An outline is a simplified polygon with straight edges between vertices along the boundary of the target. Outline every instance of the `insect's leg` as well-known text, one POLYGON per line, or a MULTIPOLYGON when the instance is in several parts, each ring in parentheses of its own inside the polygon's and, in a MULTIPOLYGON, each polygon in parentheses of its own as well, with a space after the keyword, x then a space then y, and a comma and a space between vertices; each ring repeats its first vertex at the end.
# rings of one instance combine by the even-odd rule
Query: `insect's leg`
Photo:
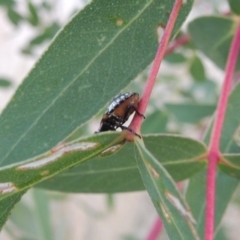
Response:
POLYGON ((97 133, 107 131, 115 131, 116 129, 111 122, 105 121, 104 121, 100 127, 98 131, 94 132, 97 133))
POLYGON ((127 113, 133 109, 137 114, 141 116, 145 119, 145 116, 141 113, 139 112, 135 106, 131 105, 128 107, 128 109, 127 113))
POLYGON ((124 129, 129 131, 133 134, 137 136, 141 139, 141 136, 135 132, 135 131, 128 127, 121 125, 122 126, 117 126, 119 127, 123 130, 124 129))

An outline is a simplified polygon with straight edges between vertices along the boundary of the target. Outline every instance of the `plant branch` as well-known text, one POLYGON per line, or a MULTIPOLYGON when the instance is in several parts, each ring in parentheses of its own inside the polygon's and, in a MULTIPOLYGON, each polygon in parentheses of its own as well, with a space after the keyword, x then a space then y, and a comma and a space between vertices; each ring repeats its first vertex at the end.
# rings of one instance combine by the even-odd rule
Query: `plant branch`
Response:
POLYGON ((160 218, 158 217, 155 221, 154 225, 146 239, 147 240, 156 240, 158 237, 163 227, 163 224, 160 218))
MULTIPOLYGON (((143 114, 144 114, 148 104, 153 87, 162 61, 172 32, 182 4, 182 0, 176 0, 175 2, 168 21, 162 38, 158 47, 156 55, 153 64, 152 68, 145 86, 142 97, 139 104, 138 111, 143 114)), ((130 128, 137 133, 139 133, 143 119, 142 117, 137 114, 135 114, 135 115, 131 124, 130 123, 130 128)), ((132 142, 134 135, 128 131, 125 131, 126 139, 132 142)))
POLYGON ((219 100, 212 132, 209 146, 208 163, 207 175, 206 198, 206 205, 205 228, 205 240, 210 240, 214 239, 214 227, 215 205, 215 196, 216 174, 216 170, 218 161, 221 154, 220 151, 220 140, 223 124, 227 106, 229 93, 230 93, 232 80, 239 52, 240 46, 240 23, 239 21, 237 29, 232 41, 227 61, 224 81, 219 100))
POLYGON ((171 53, 176 49, 181 46, 185 45, 186 44, 190 41, 190 36, 186 34, 183 35, 171 42, 168 46, 164 56, 165 56, 171 53))

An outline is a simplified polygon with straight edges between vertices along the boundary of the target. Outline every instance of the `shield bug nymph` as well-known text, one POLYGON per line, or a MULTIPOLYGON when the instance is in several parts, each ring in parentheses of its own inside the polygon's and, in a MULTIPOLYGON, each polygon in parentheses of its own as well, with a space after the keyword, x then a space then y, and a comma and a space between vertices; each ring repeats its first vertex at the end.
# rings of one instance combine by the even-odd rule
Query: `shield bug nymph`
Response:
POLYGON ((137 110, 139 102, 139 94, 137 93, 130 92, 126 93, 122 93, 115 97, 110 104, 102 118, 99 129, 97 132, 110 131, 115 131, 119 126, 122 130, 126 129, 136 135, 140 137, 140 136, 131 129, 123 125, 128 119, 131 114, 135 112, 141 116, 144 117, 144 115, 139 112, 137 110))

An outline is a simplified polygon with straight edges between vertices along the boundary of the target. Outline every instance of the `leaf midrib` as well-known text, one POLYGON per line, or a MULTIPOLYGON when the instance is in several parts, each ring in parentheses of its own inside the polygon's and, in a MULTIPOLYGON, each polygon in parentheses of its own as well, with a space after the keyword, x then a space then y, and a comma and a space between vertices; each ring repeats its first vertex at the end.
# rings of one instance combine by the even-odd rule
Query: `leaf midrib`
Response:
POLYGON ((150 177, 151 181, 154 186, 157 193, 160 199, 164 204, 165 209, 168 210, 169 217, 170 217, 172 222, 174 225, 174 226, 178 233, 181 237, 181 239, 185 239, 182 237, 184 237, 182 232, 181 231, 178 227, 176 223, 175 224, 175 219, 171 212, 168 208, 165 202, 165 200, 161 194, 161 192, 159 190, 157 185, 156 184, 156 183, 153 178, 148 168, 145 163, 146 162, 148 161, 144 159, 143 153, 142 151, 138 145, 137 143, 137 146, 142 157, 142 159, 147 170, 148 174, 150 177))
POLYGON ((60 176, 59 177, 73 176, 86 175, 90 174, 107 173, 118 172, 122 171, 137 170, 137 166, 131 166, 133 167, 121 168, 107 169, 103 170, 99 170, 95 171, 96 170, 90 170, 82 172, 81 171, 77 172, 69 173, 64 173, 60 176))

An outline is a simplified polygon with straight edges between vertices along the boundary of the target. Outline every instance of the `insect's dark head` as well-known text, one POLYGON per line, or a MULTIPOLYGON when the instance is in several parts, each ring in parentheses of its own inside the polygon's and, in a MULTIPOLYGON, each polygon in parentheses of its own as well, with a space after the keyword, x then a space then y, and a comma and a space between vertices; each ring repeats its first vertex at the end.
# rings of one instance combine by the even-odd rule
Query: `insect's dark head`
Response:
POLYGON ((117 129, 115 127, 107 122, 102 122, 102 124, 100 126, 98 131, 97 132, 111 131, 115 131, 117 129))

